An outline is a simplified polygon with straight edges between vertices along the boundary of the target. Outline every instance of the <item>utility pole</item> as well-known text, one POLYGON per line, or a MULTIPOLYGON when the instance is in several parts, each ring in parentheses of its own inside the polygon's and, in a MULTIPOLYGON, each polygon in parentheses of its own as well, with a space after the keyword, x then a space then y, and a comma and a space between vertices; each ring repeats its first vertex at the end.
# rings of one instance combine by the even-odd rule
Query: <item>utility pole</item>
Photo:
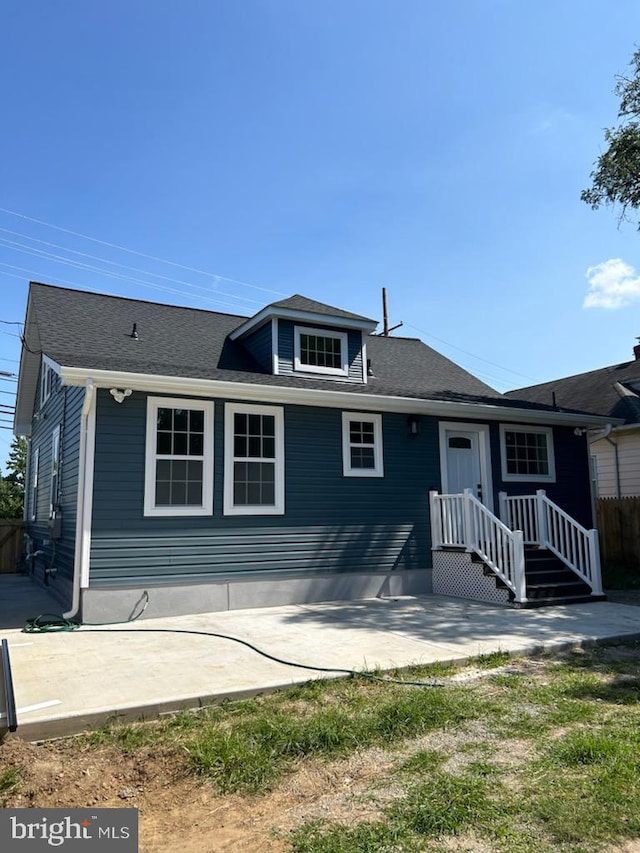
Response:
POLYGON ((384 286, 382 289, 383 313, 383 329, 382 336, 389 336, 392 331, 404 325, 402 321, 394 326, 390 327, 389 322, 387 298, 387 291, 384 286))

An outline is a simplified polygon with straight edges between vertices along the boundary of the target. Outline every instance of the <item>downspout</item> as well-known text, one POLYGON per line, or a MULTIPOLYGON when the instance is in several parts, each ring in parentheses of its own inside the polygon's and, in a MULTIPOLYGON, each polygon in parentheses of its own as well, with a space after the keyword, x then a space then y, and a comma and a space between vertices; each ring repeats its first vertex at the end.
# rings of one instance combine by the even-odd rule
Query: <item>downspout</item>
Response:
POLYGON ((83 580, 88 576, 88 545, 90 541, 93 477, 94 442, 95 434, 95 389, 93 379, 86 380, 84 401, 81 414, 78 484, 75 546, 72 602, 70 610, 63 614, 64 619, 72 619, 78 614, 80 606, 80 592, 83 580))

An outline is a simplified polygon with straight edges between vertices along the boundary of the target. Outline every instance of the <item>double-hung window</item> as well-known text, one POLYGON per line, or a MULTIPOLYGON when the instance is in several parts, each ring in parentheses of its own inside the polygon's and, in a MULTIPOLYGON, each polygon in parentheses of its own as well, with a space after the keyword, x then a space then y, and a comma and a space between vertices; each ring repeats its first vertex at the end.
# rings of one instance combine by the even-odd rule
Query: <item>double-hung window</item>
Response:
POLYGON ((56 426, 52 434, 51 457, 50 505, 49 512, 49 517, 52 518, 59 501, 60 475, 60 451, 61 453, 60 440, 61 430, 60 426, 56 426))
POLYGON ((282 407, 227 403, 225 407, 225 444, 224 511, 226 515, 275 515, 284 513, 284 420, 282 407))
POLYGON ((501 424, 500 429, 502 465, 502 477, 504 481, 555 481, 555 470, 553 446, 553 433, 551 428, 501 424))
POLYGON ((294 367, 295 371, 344 376, 348 376, 348 337, 346 333, 307 327, 296 326, 294 344, 294 367))
POLYGON ((382 415, 374 414, 351 412, 342 412, 343 476, 358 477, 384 477, 383 460, 382 433, 382 415))
POLYGON ((209 515, 213 513, 213 422, 214 406, 212 402, 170 398, 157 398, 149 397, 147 403, 147 421, 144 514, 148 516, 186 516, 209 515))

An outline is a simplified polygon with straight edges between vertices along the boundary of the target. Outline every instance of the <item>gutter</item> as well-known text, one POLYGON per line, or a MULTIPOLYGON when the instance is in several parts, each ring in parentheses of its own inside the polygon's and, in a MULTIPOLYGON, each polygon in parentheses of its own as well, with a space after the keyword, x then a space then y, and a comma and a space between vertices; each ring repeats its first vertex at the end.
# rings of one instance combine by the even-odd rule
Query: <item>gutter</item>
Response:
POLYGON ((80 594, 81 588, 88 586, 93 488, 95 442, 95 426, 96 400, 94 380, 87 377, 85 385, 85 397, 81 413, 77 508, 72 602, 70 610, 63 614, 64 619, 73 619, 80 610, 80 594))
POLYGON ((476 420, 480 417, 505 422, 552 424, 597 428, 603 428, 610 423, 623 424, 622 420, 587 414, 537 410, 479 403, 469 403, 336 390, 324 390, 268 384, 243 383, 224 380, 210 380, 92 369, 90 377, 86 369, 73 367, 60 367, 60 376, 63 384, 82 385, 90 378, 97 388, 125 387, 147 392, 180 396, 224 397, 228 399, 298 405, 310 405, 327 407, 379 411, 389 411, 476 420))

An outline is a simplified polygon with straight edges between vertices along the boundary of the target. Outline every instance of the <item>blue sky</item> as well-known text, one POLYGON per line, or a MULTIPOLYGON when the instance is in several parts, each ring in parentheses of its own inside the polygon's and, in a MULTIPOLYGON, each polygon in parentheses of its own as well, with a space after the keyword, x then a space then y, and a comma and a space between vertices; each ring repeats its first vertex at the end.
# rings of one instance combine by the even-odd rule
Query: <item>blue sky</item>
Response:
MULTIPOLYGON (((591 211, 579 198, 603 142, 602 129, 616 122, 615 74, 624 73, 640 34, 640 6, 633 0, 536 0, 185 0, 181 4, 156 0, 52 3, 9 0, 3 5, 1 67, 3 132, 0 145, 0 372, 17 370, 19 327, 5 324, 24 319, 28 279, 249 315, 267 302, 296 292, 374 317, 381 317, 381 287, 387 286, 392 323, 405 322, 397 333, 421 338, 501 391, 629 359, 640 328, 640 235, 632 223, 619 228, 612 210, 591 211)), ((0 403, 10 404, 13 384, 0 374, 0 403)), ((0 429, 0 466, 5 461, 11 432, 0 429)))

